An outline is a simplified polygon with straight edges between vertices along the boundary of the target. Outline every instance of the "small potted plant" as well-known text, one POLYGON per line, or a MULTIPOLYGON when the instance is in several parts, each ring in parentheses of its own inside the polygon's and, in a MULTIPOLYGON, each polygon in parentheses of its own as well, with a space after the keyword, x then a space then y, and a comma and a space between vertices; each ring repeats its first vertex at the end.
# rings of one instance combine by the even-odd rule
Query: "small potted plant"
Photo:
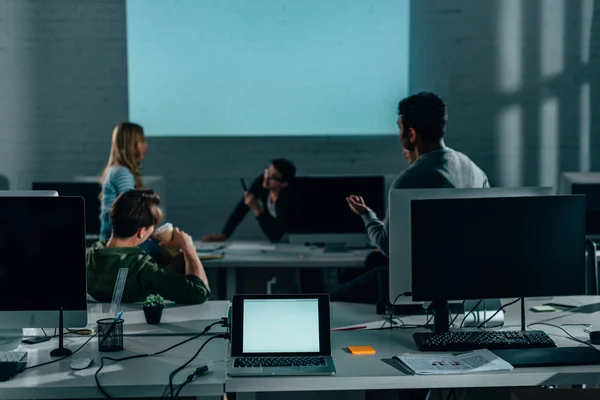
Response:
POLYGON ((147 324, 156 324, 160 323, 161 318, 164 307, 164 300, 162 296, 153 294, 149 294, 146 299, 142 306, 146 320, 147 324))

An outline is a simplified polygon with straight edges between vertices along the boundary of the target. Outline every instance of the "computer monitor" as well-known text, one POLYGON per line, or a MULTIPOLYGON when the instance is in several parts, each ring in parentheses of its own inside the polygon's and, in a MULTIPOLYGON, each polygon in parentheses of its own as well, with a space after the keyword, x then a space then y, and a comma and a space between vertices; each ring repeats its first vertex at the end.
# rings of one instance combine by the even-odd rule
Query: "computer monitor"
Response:
POLYGON ((410 207, 411 201, 419 199, 483 198, 490 197, 516 197, 553 195, 554 189, 550 187, 524 187, 520 188, 496 188, 462 189, 451 188, 441 189, 394 189, 389 192, 389 239, 390 243, 388 256, 390 261, 389 278, 389 301, 393 304, 415 304, 411 296, 398 296, 407 292, 412 292, 412 259, 411 216, 410 207))
MULTIPOLYGON (((585 259, 585 196, 562 196, 440 199, 420 199, 411 201, 412 289, 413 299, 419 301, 432 301, 442 305, 446 300, 582 295, 586 294, 585 259)), ((447 315, 442 314, 435 322, 436 327, 448 329, 447 315)))
POLYGON ((80 197, 0 197, 0 328, 50 328, 59 326, 59 309, 64 308, 64 326, 85 326, 87 322, 86 270, 85 257, 85 227, 84 200, 80 197))
POLYGON ((600 173, 562 173, 560 191, 563 194, 581 194, 586 196, 586 235, 593 239, 600 239, 600 173))
POLYGON ((60 196, 78 196, 83 197, 85 201, 86 217, 86 235, 99 235, 100 231, 100 223, 99 216, 101 207, 99 196, 101 191, 101 187, 97 182, 93 183, 83 182, 32 182, 32 189, 37 190, 53 190, 58 192, 60 196))
POLYGON ((0 193, 0 197, 58 197, 59 195, 57 191, 51 190, 33 190, 29 191, 25 190, 5 190, 7 191, 2 190, 0 193))
POLYGON ((345 199, 352 194, 362 196, 366 203, 381 219, 385 215, 385 180, 383 175, 379 176, 321 176, 299 177, 294 180, 292 191, 292 211, 289 226, 289 241, 296 244, 313 243, 333 244, 338 243, 353 247, 365 247, 368 243, 365 227, 360 217, 353 213, 345 199))

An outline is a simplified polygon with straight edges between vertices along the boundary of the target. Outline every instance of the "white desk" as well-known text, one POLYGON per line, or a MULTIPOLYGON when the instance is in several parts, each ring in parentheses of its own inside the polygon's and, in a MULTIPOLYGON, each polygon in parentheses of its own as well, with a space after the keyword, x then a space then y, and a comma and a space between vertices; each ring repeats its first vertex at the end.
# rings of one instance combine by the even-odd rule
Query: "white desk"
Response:
MULTIPOLYGON (((165 304, 160 324, 154 325, 147 324, 140 304, 125 304, 121 307, 124 311, 123 317, 124 321, 124 336, 191 336, 199 333, 208 325, 219 320, 223 317, 227 317, 230 304, 230 301, 209 301, 200 305, 187 305, 165 304)), ((225 332, 225 329, 217 325, 211 329, 211 333, 220 333, 225 332)))
MULTIPOLYGON (((401 389, 518 387, 550 385, 576 385, 580 384, 595 385, 600 384, 600 366, 561 367, 543 368, 520 368, 507 372, 482 373, 447 376, 415 376, 406 374, 381 360, 387 360, 398 354, 418 351, 411 335, 419 330, 411 329, 406 330, 397 329, 393 330, 332 332, 332 351, 338 374, 332 377, 280 377, 226 378, 226 392, 248 393, 290 391, 331 391, 401 389), (352 356, 343 349, 349 345, 372 345, 378 353, 373 356, 352 356)), ((592 323, 600 317, 593 310, 600 310, 600 296, 561 299, 560 303, 569 303, 574 305, 599 303, 585 308, 583 313, 574 314, 567 312, 539 313, 527 312, 527 323, 539 322, 551 319, 550 323, 556 324, 573 323, 592 323)), ((332 328, 374 321, 382 318, 375 315, 373 306, 353 304, 332 303, 332 328)), ((572 347, 580 345, 564 337, 565 335, 557 329, 541 325, 531 327, 531 329, 548 331, 559 346, 572 347)), ((518 330, 520 321, 519 304, 509 307, 506 329, 518 330)), ((582 327, 563 327, 573 335, 583 340, 588 339, 582 327)), ((402 318, 406 324, 425 324, 425 315, 402 318)), ((527 306, 543 303, 548 301, 532 301, 527 306)))
MULTIPOLYGON (((209 259, 201 261, 206 268, 223 268, 226 272, 226 298, 231 299, 236 292, 237 284, 237 269, 244 268, 290 268, 295 269, 310 268, 329 269, 352 268, 364 268, 365 257, 373 250, 367 249, 353 250, 346 252, 336 252, 326 253, 323 248, 319 248, 283 243, 273 244, 265 242, 237 241, 219 244, 232 246, 216 253, 223 252, 223 257, 219 259, 209 259), (237 244, 238 249, 234 249, 237 244)), ((199 242, 194 242, 200 254, 206 245, 199 242)))
MULTIPOLYGON (((9 381, 0 383, 0 397, 4 399, 32 399, 103 398, 95 383, 94 374, 100 365, 100 357, 107 356, 117 358, 160 351, 185 339, 180 337, 124 337, 124 351, 112 353, 99 353, 96 338, 92 339, 85 347, 72 357, 94 357, 95 363, 85 370, 76 371, 69 368, 70 358, 54 363, 22 372, 9 381)), ((162 397, 168 387, 168 377, 172 371, 185 363, 197 350, 206 338, 199 338, 160 356, 123 361, 119 363, 106 362, 100 376, 101 385, 113 398, 144 397, 162 397)), ((226 364, 218 361, 210 367, 209 371, 182 390, 181 396, 223 396, 226 364)), ((224 360, 227 352, 227 342, 223 339, 213 339, 203 350, 195 361, 177 375, 174 384, 181 384, 195 367, 207 364, 211 360, 224 360)), ((29 352, 28 367, 50 360, 49 352, 58 345, 55 339, 35 346, 20 346, 29 352)), ((83 337, 67 337, 64 346, 75 350, 89 338, 83 337)))

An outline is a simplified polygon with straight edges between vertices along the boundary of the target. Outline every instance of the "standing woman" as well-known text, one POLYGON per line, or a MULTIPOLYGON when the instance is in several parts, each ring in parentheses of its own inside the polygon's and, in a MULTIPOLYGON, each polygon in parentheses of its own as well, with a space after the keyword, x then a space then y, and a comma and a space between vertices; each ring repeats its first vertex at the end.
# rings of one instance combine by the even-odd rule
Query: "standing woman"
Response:
POLYGON ((108 162, 100 178, 100 183, 102 186, 100 220, 101 225, 100 234, 100 240, 108 240, 112 233, 112 227, 110 222, 109 213, 112 206, 118 195, 128 190, 142 188, 140 168, 141 161, 143 160, 148 147, 143 129, 140 125, 134 123, 122 122, 113 129, 111 150, 108 162))

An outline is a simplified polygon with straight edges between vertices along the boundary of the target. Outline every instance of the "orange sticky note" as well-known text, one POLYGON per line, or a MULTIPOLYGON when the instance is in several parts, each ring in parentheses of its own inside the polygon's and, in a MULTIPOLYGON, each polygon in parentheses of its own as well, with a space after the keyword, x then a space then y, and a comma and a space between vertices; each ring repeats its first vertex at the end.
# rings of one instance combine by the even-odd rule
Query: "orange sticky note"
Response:
POLYGON ((376 354, 376 352, 374 348, 370 346, 347 346, 348 350, 351 354, 356 355, 372 355, 376 354))

